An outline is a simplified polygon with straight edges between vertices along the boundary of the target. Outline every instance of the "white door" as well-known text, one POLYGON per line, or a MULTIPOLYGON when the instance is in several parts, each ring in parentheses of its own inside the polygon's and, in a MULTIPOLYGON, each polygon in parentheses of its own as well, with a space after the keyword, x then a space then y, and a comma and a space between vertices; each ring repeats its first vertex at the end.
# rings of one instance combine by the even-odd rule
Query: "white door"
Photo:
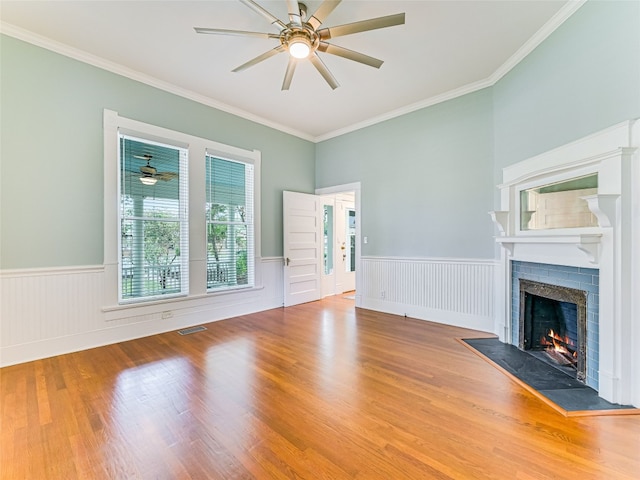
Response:
POLYGON ((283 191, 283 231, 285 264, 284 269, 284 307, 321 299, 322 246, 322 224, 323 206, 321 198, 315 195, 283 191))

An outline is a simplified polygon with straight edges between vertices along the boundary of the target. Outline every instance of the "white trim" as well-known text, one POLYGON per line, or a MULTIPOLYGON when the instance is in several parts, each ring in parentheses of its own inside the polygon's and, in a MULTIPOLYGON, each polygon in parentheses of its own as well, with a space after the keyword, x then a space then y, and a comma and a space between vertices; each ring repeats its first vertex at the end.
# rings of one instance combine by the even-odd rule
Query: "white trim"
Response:
POLYGON ((502 78, 545 40, 584 4, 587 0, 570 0, 504 63, 487 78, 406 106, 349 126, 314 137, 304 132, 277 123, 211 98, 157 79, 114 62, 110 61, 58 42, 5 22, 0 22, 0 32, 18 39, 80 61, 191 100, 306 140, 317 143, 395 118, 443 102, 495 85, 502 78))
POLYGON ((361 224, 362 214, 361 191, 361 182, 353 182, 353 183, 316 188, 315 195, 325 195, 336 194, 344 192, 354 192, 354 206, 356 213, 356 233, 355 272, 355 306, 359 308, 362 304, 362 298, 359 292, 359 287, 363 285, 363 281, 361 269, 362 261, 362 257, 361 253, 362 247, 362 231, 361 224))
POLYGON ((485 79, 477 81, 449 91, 369 119, 316 137, 312 140, 316 143, 336 137, 379 123, 471 93, 493 86, 545 40, 571 16, 581 7, 585 4, 587 0, 570 0, 504 63, 493 73, 485 79))
POLYGON ((233 295, 237 296, 250 294, 256 292, 264 290, 264 286, 247 287, 230 290, 216 291, 211 291, 205 294, 176 297, 158 300, 155 299, 144 303, 140 302, 133 304, 125 304, 110 306, 104 306, 100 309, 105 315, 105 321, 107 322, 129 318, 133 315, 137 316, 146 315, 151 315, 179 309, 191 308, 191 307, 207 305, 210 299, 227 295, 231 296, 233 295))
POLYGON ((104 273, 104 265, 89 265, 87 266, 50 267, 42 268, 8 269, 0 270, 0 278, 38 277, 54 275, 82 274, 91 273, 104 273))
POLYGON ((306 133, 272 121, 214 99, 160 80, 148 75, 81 50, 53 40, 5 22, 0 22, 0 33, 5 34, 12 37, 96 67, 159 89, 219 110, 295 136, 312 142, 314 137, 306 133))
POLYGON ((496 259, 479 259, 436 257, 406 257, 384 256, 362 256, 362 260, 379 260, 410 263, 421 262, 452 264, 485 264, 494 265, 498 263, 496 259))
MULTIPOLYGON (((267 304, 261 295, 241 301, 230 302, 220 305, 214 305, 202 303, 195 305, 189 305, 184 311, 173 309, 171 318, 161 318, 161 311, 146 315, 138 321, 122 324, 116 324, 86 332, 80 332, 57 337, 4 346, 0 347, 0 363, 1 367, 88 349, 171 331, 204 323, 217 321, 281 306, 277 303, 267 304)), ((119 317, 121 321, 131 317, 119 317)))
POLYGON ((596 165, 604 159, 620 154, 620 148, 637 146, 640 135, 640 121, 634 120, 628 120, 620 123, 538 155, 509 166, 503 169, 503 183, 497 187, 502 188, 526 182, 530 183, 542 176, 574 169, 580 166, 596 165))
POLYGON ((587 0, 570 0, 548 21, 519 49, 503 64, 488 78, 492 85, 496 83, 508 73, 534 50, 538 46, 545 40, 581 7, 585 4, 587 0))
POLYGON ((101 346, 274 308, 282 307, 282 258, 274 257, 261 262, 264 278, 264 285, 239 291, 194 296, 130 308, 121 308, 116 311, 103 311, 105 284, 109 274, 108 266, 85 266, 43 269, 2 270, 0 277, 0 304, 2 321, 0 325, 0 367, 101 346))
POLYGON ((366 298, 360 308, 421 320, 462 328, 470 329, 489 333, 492 332, 493 324, 492 320, 482 316, 471 315, 447 310, 441 310, 412 305, 366 298))
MULTIPOLYGON (((103 113, 104 132, 104 225, 105 300, 104 308, 107 312, 117 305, 125 309, 156 302, 157 298, 132 302, 118 300, 118 211, 118 136, 120 132, 140 138, 150 139, 173 145, 181 145, 188 150, 189 186, 188 208, 189 216, 189 282, 187 299, 206 294, 216 294, 214 290, 208 292, 206 284, 206 228, 204 220, 205 184, 197 180, 204 178, 206 153, 215 152, 223 157, 250 163, 254 166, 254 286, 262 285, 261 260, 261 152, 257 150, 248 150, 223 144, 216 141, 179 132, 120 116, 117 112, 105 109, 103 113)), ((163 303, 179 302, 186 297, 183 293, 159 301, 163 303)), ((225 292, 241 292, 243 288, 225 290, 225 292)))
POLYGON ((283 263, 284 261, 284 257, 280 256, 276 257, 262 257, 261 262, 262 260, 262 263, 276 262, 283 263))
POLYGON ((499 334, 503 342, 512 343, 511 321, 510 262, 514 260, 599 269, 599 287, 598 296, 599 324, 598 328, 599 350, 598 394, 610 402, 640 406, 640 356, 634 354, 633 346, 640 342, 640 330, 636 326, 639 303, 634 299, 638 288, 639 256, 636 249, 639 220, 637 194, 640 189, 638 142, 640 138, 640 122, 636 119, 623 122, 552 150, 503 168, 503 183, 499 185, 501 202, 500 210, 491 214, 500 231, 495 241, 500 244, 501 276, 496 276, 496 311, 494 331, 499 334), (519 192, 526 188, 582 176, 586 173, 598 173, 598 193, 585 198, 591 211, 598 219, 599 227, 521 231, 519 227, 519 192))
POLYGON ((444 93, 426 99, 385 113, 355 124, 315 137, 313 141, 317 143, 349 133, 389 120, 450 100, 484 89, 493 85, 490 80, 484 79, 444 93))
POLYGON ((494 295, 496 271, 501 263, 493 259, 469 259, 394 257, 383 257, 367 256, 362 258, 363 285, 358 290, 361 300, 360 307, 368 309, 440 323, 489 332, 493 331, 495 302, 494 295))

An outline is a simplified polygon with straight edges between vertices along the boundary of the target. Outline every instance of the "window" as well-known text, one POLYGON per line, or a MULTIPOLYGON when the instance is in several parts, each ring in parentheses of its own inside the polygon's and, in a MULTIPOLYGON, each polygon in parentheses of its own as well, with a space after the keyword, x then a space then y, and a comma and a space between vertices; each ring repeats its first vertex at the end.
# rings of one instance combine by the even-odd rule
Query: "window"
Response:
POLYGON ((329 275, 333 273, 333 260, 334 262, 333 245, 334 241, 333 236, 333 226, 334 222, 333 213, 333 205, 326 205, 325 203, 323 210, 323 263, 324 269, 323 271, 325 275, 329 275))
MULTIPOLYGON (((133 310, 144 316, 208 303, 207 295, 228 294, 234 289, 243 291, 261 284, 260 197, 261 155, 259 151, 243 149, 119 116, 117 112, 104 110, 104 233, 105 305, 103 309, 109 319, 129 318, 133 310)), ((236 302, 232 294, 220 302, 236 302)))
POLYGON ((253 212, 254 196, 253 188, 254 176, 253 164, 221 158, 211 155, 206 155, 206 201, 207 235, 207 289, 212 290, 254 285, 254 231, 253 212))
POLYGON ((187 153, 185 149, 119 134, 119 174, 120 206, 119 210, 120 242, 119 256, 120 276, 119 296, 121 301, 145 298, 146 299, 188 293, 188 236, 187 197, 187 153))
POLYGON ((349 272, 355 272, 356 248, 356 213, 354 209, 347 209, 347 249, 346 256, 347 254, 346 271, 349 272))

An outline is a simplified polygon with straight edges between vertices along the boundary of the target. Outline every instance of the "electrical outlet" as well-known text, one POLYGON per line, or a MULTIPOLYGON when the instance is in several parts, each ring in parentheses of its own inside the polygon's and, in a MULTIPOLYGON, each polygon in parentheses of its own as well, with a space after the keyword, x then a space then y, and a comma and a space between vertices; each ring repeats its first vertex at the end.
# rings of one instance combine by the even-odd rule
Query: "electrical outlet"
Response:
POLYGON ((173 312, 171 311, 163 311, 162 314, 162 319, 168 319, 173 317, 173 312))

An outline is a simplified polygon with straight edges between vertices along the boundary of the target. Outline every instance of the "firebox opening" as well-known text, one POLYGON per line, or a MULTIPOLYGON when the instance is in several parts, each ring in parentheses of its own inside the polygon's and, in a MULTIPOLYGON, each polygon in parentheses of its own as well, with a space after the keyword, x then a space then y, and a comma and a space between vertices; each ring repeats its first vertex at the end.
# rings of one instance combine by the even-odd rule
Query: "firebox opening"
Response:
POLYGON ((553 366, 570 376, 584 382, 586 378, 586 292, 579 290, 524 280, 520 280, 521 303, 520 314, 520 338, 519 347, 523 350, 553 366))
POLYGON ((562 367, 568 367, 574 370, 577 369, 578 332, 577 327, 577 305, 573 303, 558 301, 530 294, 525 294, 525 310, 530 313, 530 320, 525 322, 524 350, 544 352, 544 359, 562 367))

